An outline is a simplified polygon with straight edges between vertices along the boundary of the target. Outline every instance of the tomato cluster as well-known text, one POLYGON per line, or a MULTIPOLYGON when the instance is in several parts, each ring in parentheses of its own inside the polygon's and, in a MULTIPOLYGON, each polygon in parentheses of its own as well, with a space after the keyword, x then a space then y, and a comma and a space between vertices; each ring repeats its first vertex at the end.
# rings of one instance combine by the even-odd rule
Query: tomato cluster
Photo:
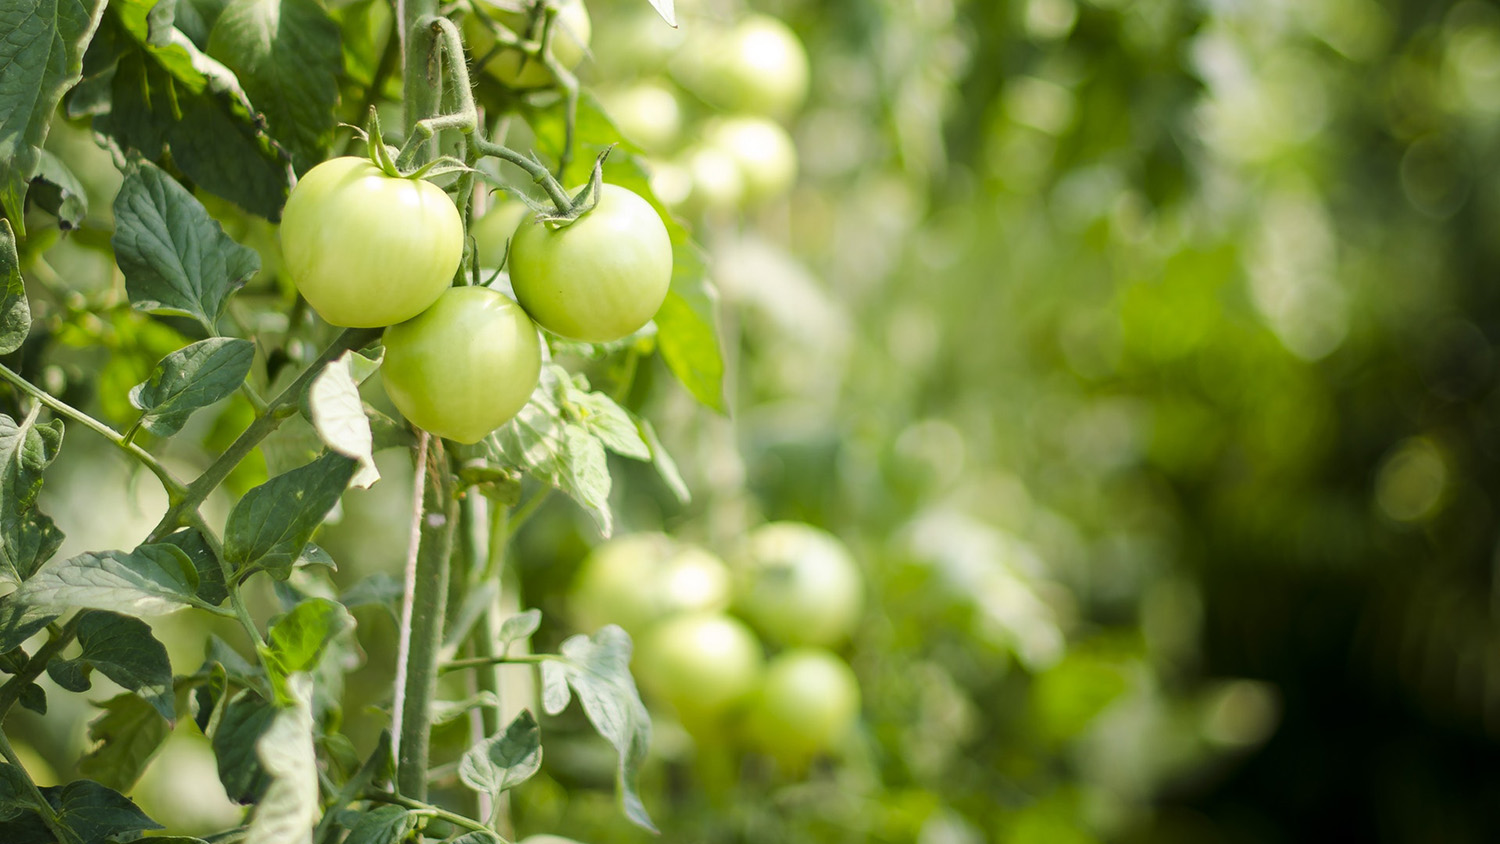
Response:
POLYGON ((672 273, 672 246, 664 223, 647 201, 622 186, 604 185, 593 207, 566 226, 525 218, 525 207, 514 202, 481 219, 474 228, 489 242, 515 231, 511 281, 519 303, 488 287, 451 287, 462 257, 464 233, 460 214, 445 192, 427 181, 390 176, 366 158, 342 157, 317 165, 298 182, 287 202, 281 234, 286 269, 300 293, 328 323, 349 327, 386 327, 383 379, 389 398, 409 421, 434 434, 463 443, 476 443, 524 407, 539 379, 541 355, 537 326, 569 339, 603 343, 626 337, 648 323, 665 298, 672 273))
POLYGON ((688 731, 706 743, 736 738, 792 767, 837 749, 858 718, 861 697, 856 676, 836 651, 856 629, 863 604, 863 581, 853 557, 837 538, 808 524, 786 522, 765 524, 751 532, 732 558, 733 568, 705 549, 658 534, 639 534, 606 542, 592 550, 574 577, 568 603, 575 624, 589 631, 610 622, 624 627, 638 642, 632 669, 648 694, 669 707, 688 731), (763 639, 784 649, 767 659, 763 639))

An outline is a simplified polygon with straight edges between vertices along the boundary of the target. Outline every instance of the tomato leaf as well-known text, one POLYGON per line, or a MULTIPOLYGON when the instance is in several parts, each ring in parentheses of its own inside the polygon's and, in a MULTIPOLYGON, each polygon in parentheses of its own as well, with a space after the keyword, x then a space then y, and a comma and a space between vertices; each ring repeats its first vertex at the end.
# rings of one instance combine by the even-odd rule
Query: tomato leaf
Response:
POLYGON ((0 581, 20 583, 30 577, 60 546, 64 535, 36 506, 42 484, 44 471, 57 456, 63 437, 63 423, 59 420, 38 424, 35 412, 20 423, 0 413, 0 581))
POLYGON ((530 401, 516 417, 483 440, 492 460, 502 465, 521 469, 542 482, 558 488, 586 509, 606 537, 612 532, 613 518, 608 501, 611 484, 604 444, 585 427, 570 420, 563 410, 573 386, 568 373, 557 366, 546 366, 530 401))
POLYGON ((111 612, 90 611, 80 615, 76 637, 83 651, 72 661, 90 666, 124 688, 137 694, 169 721, 176 718, 173 693, 173 676, 166 649, 154 636, 149 625, 138 619, 111 612))
POLYGON ((254 360, 255 348, 251 341, 237 338, 210 338, 190 345, 170 354, 159 362, 147 380, 133 388, 129 395, 132 405, 144 412, 140 422, 142 427, 154 434, 165 437, 177 433, 194 410, 210 405, 233 394, 244 382, 254 360))
POLYGON ((102 0, 12 0, 0 6, 0 151, 0 209, 24 236, 23 210, 28 184, 35 173, 52 116, 64 92, 80 81, 85 48, 99 23, 105 4, 102 0))
POLYGON ((314 671, 321 662, 330 643, 338 636, 354 628, 354 620, 340 603, 326 599, 312 598, 299 604, 290 612, 279 618, 271 627, 262 656, 280 705, 291 705, 287 683, 293 674, 314 671))
POLYGON ((308 392, 308 417, 323 443, 330 449, 358 462, 358 469, 350 482, 350 486, 365 489, 381 478, 373 459, 374 440, 371 425, 358 391, 358 376, 351 367, 359 361, 362 371, 370 361, 352 350, 328 365, 313 379, 308 392))
POLYGON ((184 529, 163 538, 162 543, 174 545, 184 551, 192 562, 199 578, 197 597, 209 605, 219 606, 229 597, 222 568, 201 534, 195 529, 184 529))
POLYGON ((88 736, 99 744, 79 761, 78 772, 109 787, 124 791, 130 790, 140 778, 150 760, 164 743, 171 731, 170 724, 157 709, 137 695, 126 692, 96 705, 105 711, 89 725, 88 736))
POLYGON ((674 460, 664 447, 652 423, 645 418, 637 418, 641 433, 651 452, 651 460, 661 478, 680 503, 685 504, 691 502, 691 493, 680 473, 674 460))
POLYGON ((60 228, 65 231, 75 229, 80 225, 87 212, 87 199, 86 192, 77 178, 63 161, 46 150, 42 150, 31 178, 31 197, 34 204, 58 218, 60 228))
MULTIPOLYGON (((113 789, 89 780, 78 780, 63 786, 44 787, 39 789, 58 817, 66 818, 67 826, 80 841, 92 844, 107 842, 139 840, 141 832, 163 828, 140 810, 131 800, 113 789)), ((36 827, 41 831, 42 837, 26 837, 25 842, 44 842, 54 840, 36 817, 36 827)), ((14 840, 12 836, 7 836, 7 841, 14 840)))
POLYGON ((116 230, 111 241, 126 281, 126 289, 134 307, 145 311, 177 313, 196 318, 213 334, 230 295, 261 268, 258 253, 234 242, 194 196, 159 168, 146 161, 136 161, 129 168, 114 204, 116 230))
POLYGON ((286 688, 290 698, 289 705, 276 711, 267 728, 255 742, 256 755, 270 782, 258 803, 245 840, 247 844, 302 844, 310 839, 310 831, 319 818, 320 798, 311 706, 312 680, 308 674, 297 673, 288 678, 286 688))
POLYGON ((256 754, 256 746, 263 734, 267 732, 277 713, 277 709, 253 692, 246 692, 228 702, 211 737, 212 748, 217 761, 219 776, 229 798, 241 804, 254 803, 265 791, 270 781, 256 754))
POLYGON ((264 114, 272 136, 290 151, 296 169, 301 173, 321 161, 333 138, 334 110, 338 100, 338 79, 343 63, 339 27, 316 0, 234 0, 223 9, 210 33, 207 52, 234 71, 254 105, 264 114))
POLYGON ((677 24, 674 4, 674 0, 649 0, 652 6, 669 26, 676 28, 677 24))
POLYGON ((469 748, 462 757, 458 771, 459 779, 470 788, 478 792, 497 795, 526 781, 539 770, 542 760, 542 750, 538 724, 529 710, 522 710, 503 733, 481 741, 469 748))
POLYGON ((569 398, 573 412, 580 425, 600 440, 605 447, 622 456, 641 461, 648 461, 652 454, 630 414, 620 407, 606 394, 576 389, 570 389, 569 398))
POLYGON ((413 827, 416 819, 407 809, 397 806, 383 805, 361 814, 342 844, 399 844, 413 827))
POLYGON ((279 580, 286 580, 314 532, 340 498, 355 470, 355 462, 335 453, 329 453, 311 463, 277 476, 246 493, 231 511, 225 526, 224 555, 237 575, 244 576, 254 568, 266 571, 279 580))
POLYGON ((56 613, 49 612, 43 607, 36 607, 17 599, 15 591, 0 598, 0 653, 7 652, 19 647, 28 639, 44 628, 56 617, 56 613))
POLYGON ((155 13, 162 5, 148 0, 114 0, 84 60, 85 77, 70 97, 66 107, 70 116, 94 115, 94 129, 127 150, 135 150, 154 162, 163 162, 169 149, 172 164, 197 185, 268 219, 277 220, 289 188, 289 172, 282 154, 273 143, 234 72, 206 54, 183 31, 167 25, 167 16, 155 13))
POLYGON ((564 641, 560 647, 561 655, 543 662, 544 706, 549 714, 558 714, 568 704, 568 686, 576 693, 590 722, 616 749, 619 755, 616 784, 623 811, 631 821, 650 831, 657 832, 637 791, 640 770, 647 755, 651 734, 650 719, 629 670, 632 645, 629 634, 616 625, 607 625, 592 636, 576 635, 564 641))
POLYGON ((0 355, 10 354, 20 347, 28 336, 31 324, 30 309, 19 267, 15 235, 8 220, 0 218, 0 355))
POLYGON ((498 633, 499 643, 503 651, 507 651, 512 644, 518 641, 524 641, 536 632, 540 625, 541 615, 540 611, 536 609, 530 609, 505 619, 498 633))
POLYGON ((14 593, 17 600, 34 608, 55 611, 77 608, 101 609, 140 616, 167 614, 196 604, 197 573, 191 561, 181 549, 171 545, 142 545, 132 552, 110 551, 83 554, 44 565, 14 593))

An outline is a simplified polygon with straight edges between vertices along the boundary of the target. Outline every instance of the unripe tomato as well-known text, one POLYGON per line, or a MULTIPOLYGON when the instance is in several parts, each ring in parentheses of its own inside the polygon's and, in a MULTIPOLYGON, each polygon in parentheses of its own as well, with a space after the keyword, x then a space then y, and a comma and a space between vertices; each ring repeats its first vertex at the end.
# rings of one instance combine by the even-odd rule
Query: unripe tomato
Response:
MULTIPOLYGON (((552 26, 549 48, 552 56, 566 69, 575 70, 588 52, 592 28, 590 16, 582 0, 556 0, 557 14, 552 26)), ((494 56, 484 65, 485 69, 508 87, 524 89, 543 87, 553 84, 552 74, 541 61, 529 58, 519 50, 507 49, 494 56)), ((499 7, 484 0, 475 0, 484 5, 484 12, 523 39, 533 34, 540 39, 540 28, 534 33, 528 33, 529 16, 499 7)), ((494 36, 485 25, 471 16, 466 22, 465 35, 470 47, 470 54, 476 60, 485 56, 495 44, 494 36)))
POLYGON ((827 532, 803 523, 780 522, 764 525, 751 532, 737 566, 737 609, 772 641, 788 645, 830 646, 846 639, 855 628, 863 607, 862 577, 858 567, 842 542, 827 532))
POLYGON ((775 122, 761 117, 739 116, 713 122, 704 132, 708 146, 723 151, 736 165, 741 176, 746 201, 753 203, 773 198, 787 192, 796 181, 798 165, 796 149, 791 137, 775 122))
POLYGON ((646 81, 621 90, 600 94, 607 113, 625 138, 648 152, 660 152, 668 150, 674 145, 681 129, 681 111, 676 96, 667 88, 657 83, 646 81))
POLYGON ((541 358, 539 338, 534 324, 516 303, 499 292, 483 287, 470 286, 449 289, 433 306, 415 318, 388 328, 384 334, 385 356, 381 369, 385 388, 393 403, 410 422, 435 435, 464 443, 475 443, 515 415, 528 401, 539 379, 541 358))
POLYGON ((649 322, 664 301, 670 285, 672 270, 672 245, 663 220, 646 200, 626 188, 605 183, 594 208, 567 226, 557 227, 534 218, 522 223, 512 238, 509 265, 510 278, 519 302, 539 325, 565 338, 595 343, 611 342, 635 332, 649 322))
POLYGON ((743 701, 758 685, 763 665, 761 645, 748 627, 732 617, 716 613, 701 613, 675 616, 651 628, 640 643, 635 662, 635 673, 647 691, 671 705, 690 729, 713 722, 743 701))
POLYGON ((284 208, 280 234, 285 269, 304 299, 330 324, 348 327, 383 327, 412 318, 432 304, 449 287, 462 256, 463 225, 455 205, 441 189, 426 181, 389 177, 366 158, 340 157, 316 165, 298 181, 284 208))
POLYGON ((589 632, 613 622, 637 638, 651 625, 675 614, 725 610, 729 605, 732 580, 727 566, 710 552, 657 533, 643 533, 614 539, 597 546, 585 559, 573 581, 569 605, 578 626, 589 632))
POLYGON ((751 701, 746 721, 747 735, 758 748, 787 762, 796 762, 831 749, 855 723, 860 709, 860 693, 857 679, 847 664, 834 654, 822 649, 804 648, 782 652, 768 664, 763 681, 751 701))
POLYGON ((739 163, 729 152, 714 146, 702 146, 690 151, 685 160, 685 167, 692 183, 685 204, 689 210, 727 211, 739 207, 745 196, 745 180, 739 163))
POLYGON ((809 66, 807 54, 796 34, 780 20, 766 15, 753 14, 746 17, 730 30, 697 39, 691 38, 673 62, 674 73, 683 84, 710 104, 728 111, 785 117, 796 111, 806 99, 809 80, 809 66))
POLYGON ((470 225, 469 234, 474 238, 476 246, 476 259, 480 267, 497 268, 504 264, 509 241, 529 211, 525 204, 512 198, 501 201, 470 225))

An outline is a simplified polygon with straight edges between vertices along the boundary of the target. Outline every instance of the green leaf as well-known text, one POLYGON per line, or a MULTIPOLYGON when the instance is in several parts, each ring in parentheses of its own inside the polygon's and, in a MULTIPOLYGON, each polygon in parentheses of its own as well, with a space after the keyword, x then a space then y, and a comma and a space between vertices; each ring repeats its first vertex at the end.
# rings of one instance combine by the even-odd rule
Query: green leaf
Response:
MULTIPOLYGON (((142 832, 164 828, 145 814, 129 799, 115 790, 89 780, 78 780, 64 786, 42 788, 41 792, 59 816, 84 844, 108 844, 112 842, 137 840, 142 832)), ((41 841, 49 842, 53 839, 49 835, 41 841)))
POLYGON ((82 222, 87 213, 87 195, 82 185, 64 162, 44 148, 40 154, 31 179, 31 197, 34 204, 58 218, 60 229, 65 231, 76 229, 82 222))
POLYGON ((8 821, 26 812, 32 804, 26 777, 22 770, 0 760, 0 823, 8 821))
POLYGON ((313 732, 314 723, 311 709, 312 681, 308 675, 299 673, 289 678, 286 685, 292 705, 277 710, 268 727, 256 742, 256 754, 270 781, 255 810, 244 844, 307 844, 319 814, 320 796, 313 732))
MULTIPOLYGON (((128 150, 135 150, 161 164, 170 148, 171 163, 199 187, 226 198, 254 213, 275 220, 289 189, 289 169, 272 144, 233 71, 208 56, 181 30, 163 27, 164 19, 155 0, 114 0, 84 61, 86 77, 67 104, 69 115, 95 114, 94 129, 128 150)), ((185 6, 175 9, 181 17, 185 6)))
POLYGON ((229 595, 221 566, 201 534, 195 529, 184 529, 164 537, 161 543, 174 545, 186 553, 198 574, 197 597, 209 605, 216 606, 222 605, 229 595))
POLYGON ((362 813, 343 844, 398 844, 414 826, 416 818, 406 809, 398 806, 384 805, 367 812, 362 813))
POLYGON ((152 312, 177 313, 198 319, 212 335, 230 294, 261 268, 258 253, 233 241, 193 195, 148 160, 131 163, 114 204, 116 230, 112 240, 118 262, 125 276, 127 292, 135 308, 152 312))
POLYGON ((197 573, 187 555, 174 545, 142 545, 133 552, 115 551, 87 553, 45 565, 16 591, 16 599, 39 609, 56 612, 74 608, 87 608, 113 611, 142 616, 166 614, 196 604, 197 573))
POLYGON ((88 664, 122 687, 139 695, 169 721, 176 718, 173 695, 173 676, 166 649, 154 636, 149 625, 137 619, 108 612, 86 612, 80 617, 77 632, 81 653, 74 661, 88 664))
POLYGON ((244 383, 254 359, 255 347, 251 341, 237 338, 208 338, 173 352, 159 362, 147 380, 132 389, 129 396, 132 405, 144 412, 140 425, 157 436, 168 437, 180 431, 193 411, 210 405, 233 394, 244 383))
POLYGON ((28 184, 35 171, 50 122, 64 92, 80 81, 85 47, 99 23, 104 4, 103 0, 9 0, 0 6, 0 208, 24 236, 23 209, 28 184))
POLYGON ((21 582, 31 576, 40 565, 55 552, 63 536, 48 518, 37 511, 36 505, 43 481, 43 473, 55 458, 61 446, 64 430, 61 420, 37 424, 37 411, 19 423, 0 413, 0 581, 21 582))
POLYGON ((542 760, 542 751, 538 724, 529 710, 522 710, 502 734, 478 742, 465 753, 460 762, 458 774, 461 781, 474 791, 497 795, 526 781, 539 770, 542 760))
POLYGON ((590 722, 616 749, 619 755, 616 782, 623 810, 628 818, 645 829, 656 831, 637 792, 640 769, 646 757, 651 735, 650 720, 629 670, 632 647, 630 636, 616 625, 607 625, 592 636, 576 635, 561 643, 561 656, 544 662, 544 706, 549 714, 558 714, 568 704, 566 687, 560 694, 555 689, 560 679, 576 693, 590 722))
POLYGON ((280 617, 270 628, 267 644, 263 652, 263 661, 270 675, 279 704, 287 705, 291 703, 286 686, 287 681, 294 673, 314 671, 319 665, 328 646, 336 637, 353 628, 355 623, 344 606, 334 601, 321 598, 314 598, 301 602, 290 612, 280 617))
POLYGON ((15 235, 8 220, 0 218, 0 355, 10 354, 20 347, 28 336, 31 324, 31 315, 22 277, 20 271, 15 235))
MULTIPOLYGON (((219 16, 228 4, 228 0, 176 0, 174 22, 175 27, 180 30, 201 50, 207 50, 210 33, 219 16)), ((164 1, 158 5, 165 5, 164 1)))
POLYGON ((17 598, 13 592, 0 598, 0 652, 8 652, 19 647, 29 638, 42 630, 58 615, 54 612, 49 612, 44 608, 32 606, 17 598))
POLYGON ((374 441, 370 421, 359 395, 358 374, 351 368, 358 362, 363 370, 368 359, 351 350, 326 366, 311 382, 307 395, 309 418, 320 439, 330 449, 358 462, 358 469, 349 485, 362 489, 367 488, 381 478, 373 459, 374 441))
POLYGON ((503 650, 507 651, 512 643, 525 640, 535 633, 540 626, 541 614, 538 609, 530 609, 505 619, 498 633, 499 642, 503 650))
POLYGON ((650 461, 651 451, 631 415, 620 407, 606 394, 575 389, 570 392, 569 399, 579 423, 599 440, 608 449, 622 456, 641 461, 650 461))
POLYGON ((675 28, 677 27, 676 16, 674 5, 674 0, 650 0, 651 5, 661 16, 666 23, 675 28))
POLYGON ((257 743, 270 726, 277 713, 276 709, 257 694, 247 691, 232 699, 227 705, 210 740, 217 761, 219 776, 229 798, 241 804, 249 804, 257 801, 266 790, 269 780, 256 754, 257 743))
POLYGON ((298 173, 321 161, 332 141, 338 95, 338 77, 343 68, 340 28, 316 0, 233 0, 222 10, 209 36, 208 52, 235 72, 254 105, 264 114, 271 133, 290 151, 298 173))
POLYGON ((568 373, 557 366, 546 366, 529 403, 509 422, 499 428, 484 441, 492 460, 502 465, 518 468, 566 493, 590 513, 605 536, 611 535, 613 522, 608 500, 611 483, 604 446, 586 427, 569 421, 563 410, 573 387, 568 373))
POLYGON ((341 455, 330 453, 311 463, 282 474, 251 490, 236 503, 226 522, 224 548, 225 558, 237 574, 243 575, 253 566, 265 570, 280 581, 287 578, 312 535, 339 499, 354 473, 356 462, 341 455))
POLYGON ((691 500, 691 493, 680 473, 674 460, 664 447, 653 425, 648 419, 637 419, 643 437, 651 452, 651 460, 660 477, 681 504, 688 504, 691 500))
POLYGON ((99 744, 79 761, 79 773, 117 790, 129 791, 139 779, 151 759, 169 736, 172 727, 156 708, 136 694, 120 694, 98 705, 105 712, 89 724, 89 738, 99 744))

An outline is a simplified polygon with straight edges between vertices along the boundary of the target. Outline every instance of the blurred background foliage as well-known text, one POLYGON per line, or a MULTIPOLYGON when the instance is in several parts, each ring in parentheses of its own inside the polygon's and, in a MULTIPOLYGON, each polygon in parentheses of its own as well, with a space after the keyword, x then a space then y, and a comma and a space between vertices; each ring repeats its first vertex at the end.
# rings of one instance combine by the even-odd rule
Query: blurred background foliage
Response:
MULTIPOLYGON (((659 719, 646 800, 669 841, 1083 844, 1087 842, 1496 841, 1500 832, 1500 649, 1495 586, 1500 408, 1493 334, 1500 330, 1500 8, 1468 0, 757 0, 799 33, 811 58, 811 98, 789 123, 802 173, 790 194, 741 212, 686 206, 721 291, 733 413, 709 417, 655 365, 643 369, 632 403, 646 407, 696 495, 682 507, 648 468, 618 464, 614 501, 623 531, 665 531, 733 560, 743 535, 766 520, 806 520, 842 537, 865 572, 867 613, 844 653, 860 678, 864 705, 857 735, 806 770, 792 772, 659 719)), ((610 789, 613 758, 574 711, 542 723, 548 763, 510 806, 519 833, 553 830, 590 842, 650 840, 618 819, 610 789)), ((580 562, 600 539, 587 515, 554 499, 518 535, 509 598, 545 612, 539 648, 576 632, 567 594, 580 562)), ((50 508, 78 548, 128 544, 136 531, 107 512, 151 522, 120 461, 79 438, 49 478, 50 508)), ((346 497, 342 519, 322 536, 345 585, 398 568, 411 468, 387 452, 384 485, 346 497)), ((58 329, 111 338, 97 394, 106 416, 160 355, 182 343, 164 324, 127 315, 107 326, 81 308, 58 329)), ((136 793, 163 820, 216 822, 202 746, 174 738, 136 793)), ((654 73, 630 50, 652 13, 644 2, 593 2, 595 58, 581 75, 604 88, 654 73)), ((390 678, 390 617, 372 607, 358 611, 367 663, 348 682, 350 732, 372 740, 390 678)), ((109 284, 109 261, 87 223, 43 261, 84 296, 109 284)), ((32 723, 34 751, 62 773, 85 745, 86 713, 62 708, 32 723)), ((684 44, 746 13, 737 2, 678 0, 684 44)), ((214 213, 276 266, 271 230, 225 206, 214 213)), ((78 171, 97 156, 83 131, 58 126, 49 144, 78 171)), ((109 164, 88 178, 96 214, 109 214, 109 164)), ((168 640, 178 666, 195 663, 196 632, 168 640)), ((710 109, 668 82, 690 124, 710 109)))

